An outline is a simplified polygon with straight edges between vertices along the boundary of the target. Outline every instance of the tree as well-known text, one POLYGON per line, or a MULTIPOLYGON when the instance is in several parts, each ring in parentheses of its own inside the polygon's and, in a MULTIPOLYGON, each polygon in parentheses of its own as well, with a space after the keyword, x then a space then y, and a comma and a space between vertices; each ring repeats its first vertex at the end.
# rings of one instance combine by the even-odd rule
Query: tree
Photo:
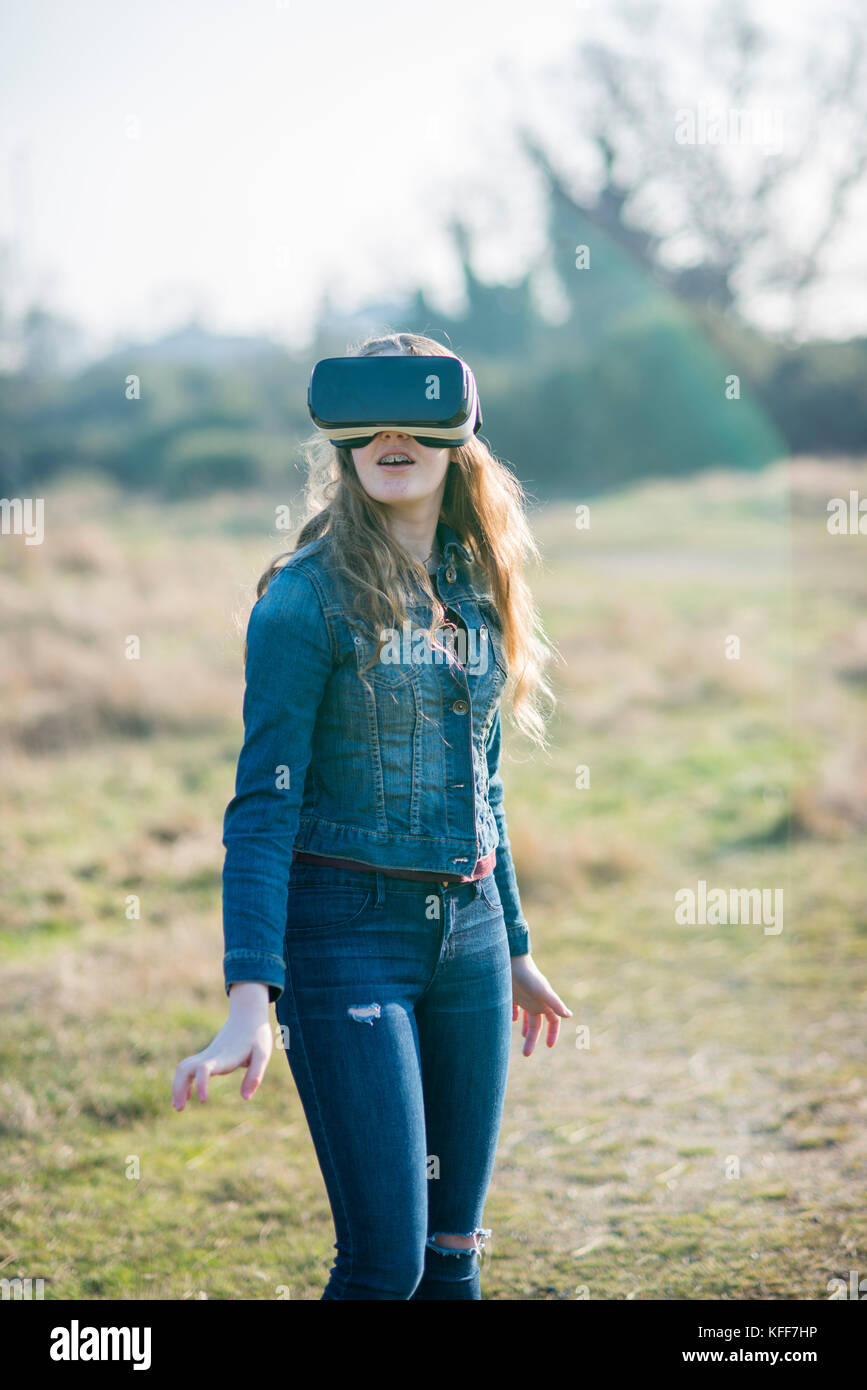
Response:
MULTIPOLYGON (((598 230, 686 303, 744 314, 744 301, 758 292, 774 292, 787 301, 789 330, 798 327, 808 293, 824 279, 827 255, 851 211, 852 195, 867 178, 867 40, 856 0, 821 9, 807 38, 761 28, 741 0, 727 0, 706 11, 690 34, 684 12, 636 5, 629 0, 611 0, 619 23, 595 38, 582 38, 558 78, 567 102, 575 92, 573 164, 551 152, 551 138, 517 121, 518 142, 543 182, 549 202, 552 241, 558 251, 576 224, 598 230), (766 137, 778 112, 782 137, 779 150, 766 137), (696 125, 689 140, 689 113, 696 125)), ((574 277, 562 277, 566 294, 578 294, 574 277)))

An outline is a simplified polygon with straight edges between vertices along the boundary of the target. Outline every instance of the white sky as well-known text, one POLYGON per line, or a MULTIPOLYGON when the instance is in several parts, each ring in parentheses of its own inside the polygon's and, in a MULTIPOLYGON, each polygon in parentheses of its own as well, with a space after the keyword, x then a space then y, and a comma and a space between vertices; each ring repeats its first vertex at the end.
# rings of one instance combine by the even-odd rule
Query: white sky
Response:
MULTIPOLYGON (((606 22, 603 0, 270 0, 150 0, 146 5, 125 0, 3 0, 0 64, 0 239, 12 245, 21 302, 40 290, 50 306, 76 318, 97 340, 154 335, 198 313, 216 330, 265 333, 287 342, 303 342, 324 287, 345 308, 422 283, 436 302, 455 312, 460 306, 458 269, 444 222, 457 207, 483 228, 477 268, 485 278, 517 276, 543 233, 526 177, 515 167, 508 132, 512 109, 545 118, 545 90, 530 93, 530 73, 564 54, 585 28, 606 22), (512 92, 497 70, 502 57, 513 74, 512 92)), ((850 245, 837 299, 824 305, 824 331, 841 334, 867 329, 863 264, 850 245), (862 297, 845 281, 847 263, 862 297)), ((795 28, 809 0, 752 0, 750 12, 795 28)), ((693 14, 706 0, 667 0, 667 7, 693 14)))

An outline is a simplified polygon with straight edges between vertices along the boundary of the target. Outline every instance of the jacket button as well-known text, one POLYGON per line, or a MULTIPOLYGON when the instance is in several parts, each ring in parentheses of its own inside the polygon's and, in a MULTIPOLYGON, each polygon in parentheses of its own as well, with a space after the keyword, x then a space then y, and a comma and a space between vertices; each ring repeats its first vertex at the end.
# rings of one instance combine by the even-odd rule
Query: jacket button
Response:
POLYGON ((467 702, 459 699, 453 702, 452 708, 455 713, 460 714, 465 714, 468 710, 469 707, 467 702))
POLYGON ((449 583, 453 583, 456 578, 456 569, 450 564, 446 570, 446 579, 449 583))

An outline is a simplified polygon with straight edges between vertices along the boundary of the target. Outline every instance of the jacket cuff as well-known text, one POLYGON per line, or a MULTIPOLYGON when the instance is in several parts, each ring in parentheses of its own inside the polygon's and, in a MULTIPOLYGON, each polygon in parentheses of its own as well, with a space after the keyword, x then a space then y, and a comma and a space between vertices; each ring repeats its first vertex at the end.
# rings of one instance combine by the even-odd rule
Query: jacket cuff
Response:
POLYGON ((516 925, 507 927, 507 932, 510 958, 531 953, 531 946, 528 926, 516 925))
POLYGON ((269 1003, 275 1003, 284 991, 286 966, 283 959, 270 953, 235 949, 224 954, 223 967, 225 991, 228 996, 231 984, 249 981, 254 981, 267 984, 269 992, 269 1003))

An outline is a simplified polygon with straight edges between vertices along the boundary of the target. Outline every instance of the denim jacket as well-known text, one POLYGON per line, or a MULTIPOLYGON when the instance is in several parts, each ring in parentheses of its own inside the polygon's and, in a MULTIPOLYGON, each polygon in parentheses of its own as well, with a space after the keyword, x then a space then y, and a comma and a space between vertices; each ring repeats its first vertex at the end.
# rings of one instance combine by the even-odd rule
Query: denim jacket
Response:
POLYGON ((468 567, 472 556, 442 520, 437 527, 443 555, 435 583, 443 602, 458 611, 467 629, 464 650, 456 643, 457 662, 439 659, 428 644, 422 657, 419 632, 430 624, 431 608, 425 594, 408 606, 405 626, 361 680, 360 673, 377 650, 373 632, 362 625, 331 562, 328 535, 301 548, 277 571, 248 620, 243 746, 238 761, 235 791, 224 816, 223 918, 225 987, 243 979, 266 982, 272 1002, 283 992, 286 967, 283 950, 293 849, 361 861, 374 867, 469 875, 477 861, 496 847, 495 882, 504 913, 511 956, 530 952, 529 928, 523 916, 510 851, 499 768, 501 740, 500 699, 507 673, 500 622, 495 606, 472 587, 468 567))

